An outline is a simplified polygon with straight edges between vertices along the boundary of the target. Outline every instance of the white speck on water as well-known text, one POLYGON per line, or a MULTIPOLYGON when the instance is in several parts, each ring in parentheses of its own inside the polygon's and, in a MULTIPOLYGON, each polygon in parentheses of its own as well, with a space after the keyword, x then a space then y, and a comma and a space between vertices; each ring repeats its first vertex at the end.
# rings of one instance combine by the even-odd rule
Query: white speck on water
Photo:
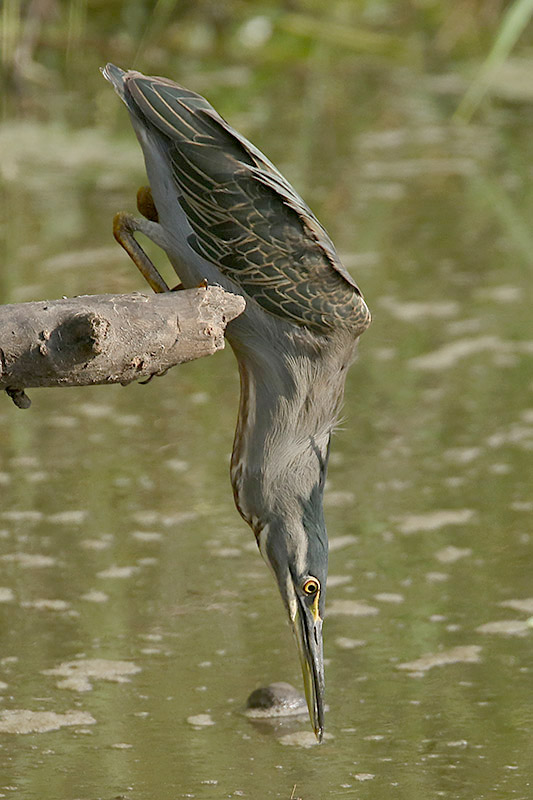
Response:
POLYGON ((353 504, 355 500, 355 494, 350 491, 342 491, 326 491, 324 498, 324 506, 329 507, 340 507, 353 504))
POLYGON ((434 667, 438 667, 458 663, 478 663, 480 660, 481 647, 476 645, 459 646, 448 650, 435 653, 429 653, 424 655, 417 660, 396 665, 396 669, 407 670, 413 672, 424 672, 434 667))
POLYGON ((47 516, 47 521, 54 524, 79 525, 83 523, 87 517, 88 513, 86 510, 65 510, 67 511, 60 512, 47 516))
POLYGON ((5 520, 17 523, 21 523, 34 524, 41 521, 44 516, 42 512, 31 510, 13 510, 0 513, 0 517, 5 520))
POLYGON ((131 577, 140 570, 138 566, 119 566, 115 565, 97 573, 96 572, 97 577, 106 579, 110 578, 115 579, 126 579, 131 577))
POLYGON ((363 640, 353 639, 346 637, 338 637, 335 639, 335 643, 340 649, 350 650, 359 647, 363 646, 367 643, 363 640))
POLYGON ((499 605, 503 607, 507 607, 518 611, 522 611, 529 614, 533 612, 533 598, 526 598, 522 599, 513 599, 506 601, 501 602, 499 605))
POLYGON ((122 414, 118 415, 114 415, 113 420, 118 424, 124 427, 131 427, 140 426, 142 423, 142 417, 136 414, 122 414))
POLYGON ((352 583, 353 579, 352 576, 346 575, 327 575, 327 588, 333 588, 347 584, 352 583))
POLYGON ((531 631, 527 621, 519 620, 500 620, 486 623, 476 628, 477 632, 485 634, 495 634, 511 636, 525 636, 531 631))
POLYGON ((52 557, 41 554, 33 554, 22 552, 17 552, 4 555, 5 556, 0 557, 0 561, 16 563, 23 568, 40 568, 54 566, 56 563, 56 559, 52 557))
POLYGON ((449 579, 449 575, 445 573, 437 572, 427 572, 425 578, 430 583, 439 583, 447 581, 449 579))
POLYGON ((453 563, 472 554, 471 548, 460 548, 450 545, 439 550, 436 554, 436 559, 442 563, 453 563))
POLYGON ((495 448, 507 445, 512 445, 526 451, 533 451, 533 426, 516 423, 510 426, 505 430, 497 432, 487 439, 487 443, 491 448, 495 448))
POLYGON ((70 608, 70 604, 64 600, 58 599, 49 599, 43 598, 30 601, 25 601, 20 604, 24 608, 33 608, 38 610, 55 611, 65 611, 70 608))
POLYGON ((136 512, 131 515, 132 520, 137 523, 143 525, 152 525, 156 524, 161 521, 161 516, 160 512, 153 510, 145 510, 136 512))
POLYGON ((115 743, 111 745, 111 749, 124 750, 130 749, 134 746, 133 745, 129 743, 118 742, 120 743, 115 743))
POLYGON ((393 297, 382 297, 379 302, 393 317, 401 321, 408 322, 415 322, 424 318, 448 318, 456 316, 459 312, 460 307, 458 303, 454 301, 426 302, 409 302, 393 297))
POLYGON ((342 615, 353 616, 369 616, 378 614, 379 610, 363 601, 359 601, 335 599, 328 604, 328 616, 342 615))
POLYGON ((357 543, 358 541, 358 537, 348 534, 348 535, 332 537, 329 541, 329 551, 334 552, 345 548, 357 543))
POLYGON ((508 474, 511 472, 512 468, 510 464, 502 463, 495 463, 489 466, 489 470, 491 473, 499 475, 508 474))
POLYGON ((78 406, 78 411, 81 415, 91 419, 103 419, 111 416, 115 413, 113 407, 109 405, 85 403, 78 406))
POLYGON ((5 710, 0 712, 0 732, 16 734, 41 733, 56 730, 66 726, 95 724, 97 720, 89 713, 76 710, 70 710, 63 713, 23 710, 5 710))
POLYGON ((183 460, 177 459, 169 459, 165 461, 165 465, 173 471, 177 473, 181 473, 186 472, 189 468, 189 463, 183 460))
POLYGON ((39 461, 38 457, 31 455, 23 455, 11 459, 11 465, 16 468, 37 468, 39 465, 39 461))
POLYGON ((396 348, 390 347, 381 347, 373 351, 373 355, 376 360, 384 362, 390 361, 394 359, 397 351, 396 348))
POLYGON ((465 358, 483 352, 490 352, 500 355, 508 355, 517 352, 529 353, 533 352, 533 343, 527 341, 515 342, 505 342, 498 337, 489 335, 462 339, 446 344, 432 352, 412 358, 408 362, 411 368, 422 370, 436 371, 452 367, 465 358))
POLYGON ((60 416, 50 415, 47 421, 47 424, 55 428, 71 429, 76 427, 80 424, 78 419, 74 417, 65 415, 66 416, 60 416))
POLYGON ((374 598, 379 601, 382 602, 394 604, 399 604, 403 603, 405 599, 403 595, 396 593, 379 593, 374 595, 374 598))
POLYGON ((205 713, 187 717, 187 722, 191 725, 198 728, 204 727, 211 726, 215 724, 210 714, 205 713))
POLYGON ((130 534, 134 539, 139 541, 146 542, 152 542, 159 541, 163 538, 162 534, 157 532, 141 531, 135 531, 130 534))
POLYGON ((398 527, 400 532, 407 535, 423 531, 433 531, 449 525, 462 525, 472 521, 476 517, 476 512, 471 509, 444 509, 416 515, 408 515, 397 519, 398 527))
POLYGON ((111 535, 107 535, 100 538, 94 539, 84 539, 80 540, 79 545, 85 549, 89 550, 100 551, 107 549, 110 547, 113 541, 113 537, 111 535))
POLYGON ((480 447, 463 447, 461 448, 450 448, 443 453, 444 458, 450 461, 460 464, 464 464, 469 463, 479 457, 482 451, 480 447))
POLYGON ((185 522, 198 518, 198 513, 190 511, 178 512, 171 515, 165 515, 156 510, 145 510, 136 512, 130 516, 133 521, 140 525, 152 526, 161 525, 168 527, 181 524, 185 522))
POLYGON ((164 527, 172 527, 176 525, 180 525, 186 522, 194 520, 199 516, 197 512, 189 511, 184 512, 178 512, 174 514, 168 515, 162 515, 160 521, 164 527))
POLYGON ((96 590, 92 590, 82 595, 81 594, 81 599, 88 602, 99 603, 104 603, 109 600, 109 596, 104 592, 96 590))
POLYGON ((371 773, 355 773, 357 774, 353 774, 353 778, 361 782, 363 782, 371 780, 375 778, 375 775, 371 773))
POLYGON ((522 287, 506 285, 502 285, 498 286, 476 289, 475 296, 483 299, 487 299, 499 303, 516 303, 522 299, 524 291, 522 287))
POLYGON ((43 471, 34 471, 25 475, 26 480, 30 483, 35 483, 33 484, 45 482, 50 477, 48 472, 43 471))
POLYGON ((60 688, 65 688, 80 692, 90 691, 92 687, 91 681, 98 680, 103 680, 120 683, 130 682, 130 676, 141 671, 141 668, 132 662, 101 659, 81 659, 76 661, 64 662, 55 668, 43 671, 42 674, 57 676, 65 678, 56 685, 60 688))
POLYGON ((13 590, 7 587, 0 587, 0 603, 5 603, 13 601, 15 597, 13 590))
POLYGON ((188 398, 190 402, 196 405, 203 405, 209 402, 211 396, 207 392, 202 391, 191 394, 188 398))
POLYGON ((238 557, 242 555, 241 549, 237 548, 225 547, 227 548, 215 548, 210 550, 210 555, 221 558, 234 558, 238 557))

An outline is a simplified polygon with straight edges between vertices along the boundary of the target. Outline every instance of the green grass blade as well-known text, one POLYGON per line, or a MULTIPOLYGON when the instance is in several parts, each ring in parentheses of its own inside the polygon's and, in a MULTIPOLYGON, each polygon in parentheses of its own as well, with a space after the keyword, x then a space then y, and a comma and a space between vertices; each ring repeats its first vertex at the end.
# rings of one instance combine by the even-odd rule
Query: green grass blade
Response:
POLYGON ((465 93, 454 115, 454 119, 469 122, 490 87, 491 78, 495 70, 505 62, 531 18, 533 14, 533 0, 514 0, 505 14, 494 44, 478 73, 465 93))

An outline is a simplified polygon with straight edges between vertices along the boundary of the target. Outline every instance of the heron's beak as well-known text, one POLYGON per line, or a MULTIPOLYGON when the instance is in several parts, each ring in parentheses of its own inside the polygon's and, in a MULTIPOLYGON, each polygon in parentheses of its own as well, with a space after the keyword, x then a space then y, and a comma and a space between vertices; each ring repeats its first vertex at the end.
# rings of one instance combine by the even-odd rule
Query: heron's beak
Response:
POLYGON ((307 606, 299 599, 296 615, 292 623, 300 657, 305 693, 310 717, 318 742, 322 741, 324 726, 324 690, 325 686, 324 673, 322 629, 322 621, 316 608, 307 606))

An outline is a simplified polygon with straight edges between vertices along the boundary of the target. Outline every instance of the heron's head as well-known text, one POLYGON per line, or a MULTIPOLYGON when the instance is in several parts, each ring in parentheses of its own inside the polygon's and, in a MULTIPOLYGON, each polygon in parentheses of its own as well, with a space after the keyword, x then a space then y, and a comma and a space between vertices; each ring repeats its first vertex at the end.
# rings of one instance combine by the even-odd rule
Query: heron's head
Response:
POLYGON ((322 740, 324 725, 324 673, 322 629, 325 599, 328 553, 327 537, 320 506, 319 518, 314 520, 304 513, 299 520, 276 519, 265 527, 258 538, 262 555, 274 573, 296 640, 301 663, 305 692, 310 717, 318 742, 322 740))

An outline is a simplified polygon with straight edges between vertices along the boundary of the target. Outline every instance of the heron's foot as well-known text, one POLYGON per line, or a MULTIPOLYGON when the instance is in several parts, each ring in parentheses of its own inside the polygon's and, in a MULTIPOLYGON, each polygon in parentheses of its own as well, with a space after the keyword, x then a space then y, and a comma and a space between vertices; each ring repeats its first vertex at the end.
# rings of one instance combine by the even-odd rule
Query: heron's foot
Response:
POLYGON ((138 189, 136 198, 137 202, 137 207, 140 213, 147 219, 154 222, 159 222, 159 216, 153 198, 150 186, 142 186, 138 189))
MULTIPOLYGON (((124 212, 118 212, 113 218, 113 234, 115 238, 128 254, 154 292, 159 293, 170 291, 169 287, 133 235, 137 231, 144 232, 144 226, 150 224, 144 221, 124 212)), ((148 212, 148 207, 143 206, 144 210, 148 212)))

